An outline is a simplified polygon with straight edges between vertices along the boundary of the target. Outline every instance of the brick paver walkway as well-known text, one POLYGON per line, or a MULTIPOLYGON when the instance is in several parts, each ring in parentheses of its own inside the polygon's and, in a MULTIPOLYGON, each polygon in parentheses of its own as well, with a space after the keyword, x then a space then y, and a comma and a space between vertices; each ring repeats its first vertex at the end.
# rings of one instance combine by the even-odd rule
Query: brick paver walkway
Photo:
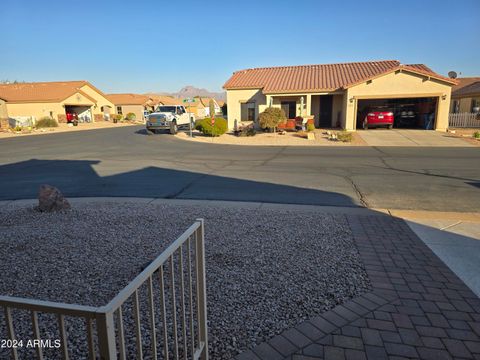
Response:
POLYGON ((372 284, 372 292, 350 301, 281 334, 249 351, 239 355, 236 359, 304 359, 400 359, 415 358, 439 360, 444 359, 480 359, 480 300, 410 229, 403 220, 382 216, 369 216, 357 217, 349 216, 348 218, 360 254, 372 284))

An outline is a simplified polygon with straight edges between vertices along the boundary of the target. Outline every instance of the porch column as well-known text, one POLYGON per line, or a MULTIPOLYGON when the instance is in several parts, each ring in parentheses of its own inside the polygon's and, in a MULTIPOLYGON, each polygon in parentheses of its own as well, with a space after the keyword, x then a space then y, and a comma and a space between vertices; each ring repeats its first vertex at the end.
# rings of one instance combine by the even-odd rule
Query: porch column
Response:
POLYGON ((270 107, 272 103, 273 106, 273 99, 272 95, 266 95, 266 106, 269 107, 270 107))
POLYGON ((311 106, 312 96, 311 94, 307 94, 306 97, 306 116, 310 116, 311 114, 311 106))

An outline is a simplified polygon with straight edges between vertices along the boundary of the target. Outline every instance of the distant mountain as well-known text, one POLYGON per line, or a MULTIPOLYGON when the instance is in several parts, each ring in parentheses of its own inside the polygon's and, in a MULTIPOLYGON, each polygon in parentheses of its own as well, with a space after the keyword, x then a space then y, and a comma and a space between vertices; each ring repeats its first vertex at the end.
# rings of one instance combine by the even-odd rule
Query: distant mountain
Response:
POLYGON ((144 95, 165 95, 172 96, 178 98, 182 98, 198 96, 205 97, 212 97, 218 100, 226 101, 226 92, 211 92, 206 89, 202 88, 198 88, 189 85, 182 88, 180 91, 172 93, 165 92, 151 93, 144 95))

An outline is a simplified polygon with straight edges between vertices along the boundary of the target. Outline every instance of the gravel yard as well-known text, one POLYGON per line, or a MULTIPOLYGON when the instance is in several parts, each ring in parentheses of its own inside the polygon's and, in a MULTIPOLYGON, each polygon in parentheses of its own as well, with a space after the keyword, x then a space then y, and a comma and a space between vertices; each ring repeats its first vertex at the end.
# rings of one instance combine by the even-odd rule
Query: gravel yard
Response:
MULTIPOLYGON (((317 315, 368 290, 369 282, 353 242, 350 230, 344 217, 317 213, 281 210, 254 210, 247 208, 223 208, 211 206, 159 205, 106 203, 101 205, 76 204, 71 211, 57 214, 38 213, 27 206, 0 208, 0 227, 2 235, 0 239, 1 272, 0 294, 96 306, 106 304, 151 261, 155 258, 199 217, 205 218, 208 310, 210 351, 211 359, 227 359, 262 342, 310 317, 317 315)), ((73 346, 81 344, 81 337, 74 334, 82 325, 73 320, 66 322, 73 346)), ((31 332, 29 323, 15 330, 27 338, 31 332)), ((6 338, 3 311, 0 315, 0 338, 6 338)), ((44 328, 54 338, 57 330, 44 328)), ((28 314, 17 314, 19 319, 28 320, 28 314)), ((0 358, 4 358, 5 354, 0 348, 0 358)))

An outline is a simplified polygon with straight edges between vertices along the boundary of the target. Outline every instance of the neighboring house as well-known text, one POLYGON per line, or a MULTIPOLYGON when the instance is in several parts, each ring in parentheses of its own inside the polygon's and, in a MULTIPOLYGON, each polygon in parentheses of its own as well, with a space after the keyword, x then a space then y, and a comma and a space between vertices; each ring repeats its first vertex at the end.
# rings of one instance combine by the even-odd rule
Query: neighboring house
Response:
POLYGON ((198 102, 196 101, 193 103, 185 103, 182 98, 176 98, 171 96, 163 95, 153 95, 149 94, 149 95, 152 99, 153 103, 155 104, 155 108, 160 105, 184 105, 188 112, 192 114, 196 117, 198 117, 197 112, 198 102))
POLYGON ((197 114, 196 115, 201 118, 209 117, 210 115, 210 110, 209 103, 210 105, 210 100, 213 100, 215 109, 215 114, 217 115, 222 114, 221 106, 218 104, 217 100, 213 98, 207 97, 196 96, 195 98, 194 96, 197 114))
POLYGON ((139 121, 145 121, 145 117, 144 115, 145 111, 149 112, 153 110, 154 102, 149 96, 136 94, 126 93, 120 94, 107 94, 108 97, 112 102, 115 106, 115 113, 123 116, 124 118, 127 114, 131 113, 135 114, 135 119, 139 121))
POLYGON ((145 96, 148 96, 151 100, 152 98, 152 104, 154 104, 154 106, 163 105, 179 105, 182 103, 182 99, 171 97, 173 96, 161 95, 156 95, 148 94, 145 96))
POLYGON ((347 130, 354 130, 360 127, 365 111, 374 106, 390 106, 397 110, 405 106, 414 106, 420 115, 435 114, 434 129, 443 131, 447 130, 451 90, 456 81, 436 73, 423 64, 405 65, 395 60, 348 63, 256 68, 236 71, 224 85, 227 92, 228 128, 233 128, 236 121, 256 121, 259 114, 269 106, 283 108, 288 118, 293 118, 297 116, 309 117, 314 116, 316 127, 340 127, 347 130))
POLYGON ((460 83, 452 88, 452 92, 451 99, 452 97, 450 113, 469 113, 480 112, 480 77, 469 77, 467 78, 461 78, 455 79, 460 83))
POLYGON ((38 120, 43 117, 50 117, 62 122, 67 122, 67 113, 71 114, 76 113, 78 117, 86 120, 95 121, 101 120, 108 117, 113 108, 113 103, 102 92, 87 81, 65 81, 63 82, 47 82, 4 84, 0 84, 0 98, 5 100, 8 117, 33 117, 38 120))
POLYGON ((6 101, 4 99, 0 98, 0 128, 7 128, 8 126, 8 114, 6 105, 6 101))

